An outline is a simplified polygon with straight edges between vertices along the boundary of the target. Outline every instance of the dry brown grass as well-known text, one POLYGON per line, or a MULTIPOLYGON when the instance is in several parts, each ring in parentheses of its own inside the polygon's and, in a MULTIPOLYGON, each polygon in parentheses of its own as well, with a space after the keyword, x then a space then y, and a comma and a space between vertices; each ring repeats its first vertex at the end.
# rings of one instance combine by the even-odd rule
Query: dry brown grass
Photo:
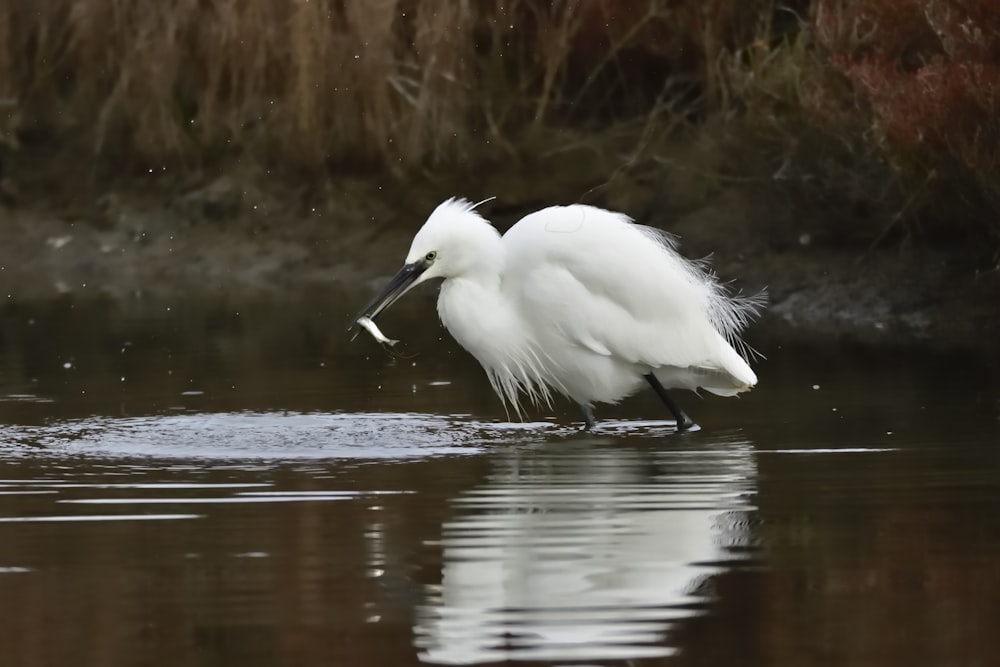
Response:
POLYGON ((75 131, 87 135, 95 154, 133 153, 145 161, 187 160, 213 153, 251 153, 311 165, 348 159, 404 163, 451 154, 466 137, 474 44, 467 38, 474 14, 470 3, 438 0, 417 3, 388 0, 290 0, 271 2, 168 0, 162 2, 125 0, 56 0, 37 4, 6 0, 0 3, 0 94, 15 99, 28 124, 40 132, 75 131))
POLYGON ((724 2, 699 3, 670 0, 425 0, 277 0, 271 3, 227 0, 52 0, 42 3, 0 0, 0 97, 15 101, 20 133, 80 139, 97 155, 138 160, 143 163, 198 162, 217 156, 246 155, 307 166, 361 162, 395 169, 465 157, 479 144, 507 145, 519 131, 558 119, 590 120, 624 114, 640 114, 680 79, 710 98, 716 97, 713 74, 719 53, 744 37, 746 18, 770 3, 745 3, 750 9, 734 11, 724 2))
MULTIPOLYGON (((326 169, 387 170, 400 175, 439 165, 458 170, 563 150, 553 142, 589 143, 608 174, 620 174, 644 160, 655 169, 672 132, 710 133, 721 147, 713 161, 683 167, 716 180, 796 183, 807 200, 821 199, 849 213, 860 207, 884 230, 929 212, 926 201, 944 202, 938 210, 953 211, 949 198, 973 202, 973 208, 995 218, 998 205, 996 136, 997 11, 988 0, 879 0, 909 22, 892 21, 888 36, 906 49, 872 60, 880 45, 846 51, 822 38, 829 11, 844 21, 871 4, 855 0, 451 0, 45 0, 0 0, 0 166, 14 152, 89 159, 94 173, 134 173, 135 167, 196 167, 239 160, 295 172, 325 173, 326 169), (925 6, 949 8, 947 26, 985 25, 975 72, 988 72, 990 87, 970 82, 945 101, 916 74, 936 71, 945 55, 966 72, 967 49, 948 49, 957 31, 933 31, 945 19, 915 10, 925 6), (933 179, 903 174, 900 146, 905 144, 907 160, 933 179), (728 156, 728 164, 719 170, 718 155, 728 156), (927 184, 946 182, 950 192, 927 184)), ((877 237, 864 220, 856 232, 877 237)))

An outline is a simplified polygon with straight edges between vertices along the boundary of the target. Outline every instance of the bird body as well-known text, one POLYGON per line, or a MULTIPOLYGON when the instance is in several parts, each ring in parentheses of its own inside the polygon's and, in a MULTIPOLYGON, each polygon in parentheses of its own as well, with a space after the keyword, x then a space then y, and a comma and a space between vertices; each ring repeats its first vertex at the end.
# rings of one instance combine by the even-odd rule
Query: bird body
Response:
POLYGON ((450 199, 438 206, 415 237, 402 272, 419 273, 400 289, 384 291, 360 316, 374 316, 415 284, 434 277, 444 278, 438 300, 440 320, 459 343, 481 363, 500 398, 520 415, 522 393, 533 403, 551 405, 553 391, 578 402, 591 422, 590 407, 595 403, 616 403, 655 379, 664 388, 676 387, 730 396, 752 388, 758 379, 736 348, 738 333, 759 308, 759 300, 732 298, 704 266, 683 258, 665 233, 633 223, 626 215, 586 205, 554 206, 525 216, 502 236, 467 201, 450 199))

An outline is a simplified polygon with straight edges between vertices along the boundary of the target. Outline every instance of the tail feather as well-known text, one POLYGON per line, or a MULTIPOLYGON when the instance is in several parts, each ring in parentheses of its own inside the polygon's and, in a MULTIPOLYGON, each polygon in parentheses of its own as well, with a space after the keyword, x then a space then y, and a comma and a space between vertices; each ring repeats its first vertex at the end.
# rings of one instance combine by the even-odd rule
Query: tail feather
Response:
POLYGON ((655 370, 655 374, 665 387, 676 387, 689 389, 695 391, 701 389, 716 395, 728 397, 750 390, 757 382, 757 376, 743 357, 720 335, 719 340, 719 352, 716 358, 712 360, 710 365, 685 367, 662 367, 655 370))

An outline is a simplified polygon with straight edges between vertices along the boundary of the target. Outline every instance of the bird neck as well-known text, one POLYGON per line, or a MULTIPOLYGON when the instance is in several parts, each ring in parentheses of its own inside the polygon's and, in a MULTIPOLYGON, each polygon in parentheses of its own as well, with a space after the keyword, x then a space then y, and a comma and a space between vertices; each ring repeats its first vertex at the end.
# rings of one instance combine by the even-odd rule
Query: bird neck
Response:
POLYGON ((520 394, 522 393, 534 404, 551 404, 551 394, 547 383, 550 376, 542 360, 547 355, 536 347, 527 331, 521 312, 504 288, 501 273, 480 273, 474 278, 468 277, 446 280, 442 285, 438 303, 439 312, 442 322, 459 344, 475 357, 484 368, 492 386, 506 406, 521 416, 520 394))
POLYGON ((500 273, 493 271, 485 271, 446 280, 441 287, 438 302, 438 311, 442 322, 456 340, 485 366, 493 366, 505 342, 515 340, 521 335, 514 310, 502 291, 500 273))

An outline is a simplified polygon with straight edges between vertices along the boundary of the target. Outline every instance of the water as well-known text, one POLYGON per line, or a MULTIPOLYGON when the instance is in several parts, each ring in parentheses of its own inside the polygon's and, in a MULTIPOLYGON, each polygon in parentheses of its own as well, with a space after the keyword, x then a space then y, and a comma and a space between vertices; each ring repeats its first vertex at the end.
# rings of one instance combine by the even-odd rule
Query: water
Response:
POLYGON ((488 664, 511 661, 542 665, 991 665, 1000 643, 1000 394, 995 367, 977 355, 868 350, 831 344, 797 348, 762 335, 761 388, 738 400, 677 396, 704 430, 676 437, 651 393, 597 413, 604 421, 596 434, 579 433, 575 408, 566 404, 527 423, 510 423, 478 368, 440 329, 425 298, 401 304, 382 323, 387 334, 405 340, 403 357, 388 356, 367 338, 349 344, 342 331, 358 297, 347 302, 87 304, 67 302, 4 309, 0 323, 0 652, 6 665, 349 665, 488 664))

